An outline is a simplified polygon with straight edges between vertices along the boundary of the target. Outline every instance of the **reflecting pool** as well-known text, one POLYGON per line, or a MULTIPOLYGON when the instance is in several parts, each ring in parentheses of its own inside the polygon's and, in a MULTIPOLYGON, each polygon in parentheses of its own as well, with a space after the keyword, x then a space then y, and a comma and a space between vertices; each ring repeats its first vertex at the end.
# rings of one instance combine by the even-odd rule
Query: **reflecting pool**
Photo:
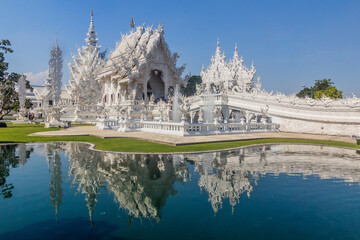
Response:
POLYGON ((69 143, 4 145, 0 146, 0 239, 195 239, 203 238, 211 239, 360 239, 360 154, 354 150, 331 147, 304 145, 271 145, 243 148, 235 150, 193 154, 123 154, 89 150, 87 144, 69 143))

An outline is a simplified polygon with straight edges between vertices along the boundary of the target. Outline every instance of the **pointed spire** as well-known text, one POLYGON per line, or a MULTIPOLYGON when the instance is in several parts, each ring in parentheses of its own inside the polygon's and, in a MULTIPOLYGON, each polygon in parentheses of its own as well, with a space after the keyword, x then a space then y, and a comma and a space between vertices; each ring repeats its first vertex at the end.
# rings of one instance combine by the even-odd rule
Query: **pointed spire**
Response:
POLYGON ((62 52, 58 45, 57 41, 57 37, 55 40, 55 45, 52 49, 50 53, 48 76, 46 80, 45 84, 51 93, 51 98, 54 102, 54 106, 58 104, 60 100, 62 75, 62 66, 63 62, 62 57, 62 52))
POLYGON ((91 17, 89 29, 88 31, 86 40, 87 46, 96 46, 98 41, 98 39, 96 39, 96 37, 97 33, 95 32, 93 18, 93 10, 91 10, 91 17))
POLYGON ((90 28, 94 29, 92 28, 94 28, 93 19, 93 10, 91 10, 91 14, 89 15, 91 15, 90 28))
POLYGON ((258 76, 256 85, 256 89, 259 90, 260 90, 262 85, 260 76, 258 76))
POLYGON ((57 34, 56 36, 55 43, 55 48, 58 48, 57 38, 57 34))
POLYGON ((217 41, 217 45, 216 49, 215 56, 213 56, 213 60, 216 61, 218 61, 215 59, 219 59, 218 60, 222 58, 224 58, 224 56, 222 56, 221 51, 220 42, 219 38, 217 41))
POLYGON ((164 24, 160 25, 160 23, 158 29, 159 29, 159 33, 164 34, 164 24))
POLYGON ((202 69, 201 70, 200 75, 203 75, 205 73, 205 69, 204 65, 202 65, 202 69))
POLYGON ((237 44, 235 44, 235 48, 234 52, 233 61, 238 61, 239 59, 238 51, 237 48, 237 44))
POLYGON ((133 17, 132 15, 130 23, 130 27, 133 29, 135 27, 135 23, 133 17))
POLYGON ((252 73, 252 77, 253 79, 256 73, 256 70, 254 64, 254 62, 252 62, 251 68, 250 71, 251 75, 252 73))
POLYGON ((219 37, 217 41, 216 55, 220 55, 221 53, 220 42, 219 37))

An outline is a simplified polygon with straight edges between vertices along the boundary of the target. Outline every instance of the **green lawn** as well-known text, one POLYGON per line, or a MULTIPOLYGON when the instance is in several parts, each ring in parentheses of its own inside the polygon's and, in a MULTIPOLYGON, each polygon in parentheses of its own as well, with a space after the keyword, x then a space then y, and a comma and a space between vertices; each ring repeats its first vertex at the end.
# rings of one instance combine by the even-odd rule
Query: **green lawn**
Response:
POLYGON ((7 128, 0 128, 0 143, 34 142, 63 141, 72 141, 87 142, 95 144, 97 149, 109 151, 132 152, 146 152, 150 153, 159 152, 188 152, 203 151, 216 150, 240 147, 249 145, 269 143, 290 143, 317 144, 360 149, 360 146, 356 144, 343 142, 316 140, 292 139, 266 139, 239 141, 199 144, 176 146, 172 146, 140 140, 127 138, 110 138, 106 139, 90 136, 60 137, 49 137, 27 136, 32 133, 43 131, 55 131, 59 129, 45 129, 43 125, 9 124, 7 128))

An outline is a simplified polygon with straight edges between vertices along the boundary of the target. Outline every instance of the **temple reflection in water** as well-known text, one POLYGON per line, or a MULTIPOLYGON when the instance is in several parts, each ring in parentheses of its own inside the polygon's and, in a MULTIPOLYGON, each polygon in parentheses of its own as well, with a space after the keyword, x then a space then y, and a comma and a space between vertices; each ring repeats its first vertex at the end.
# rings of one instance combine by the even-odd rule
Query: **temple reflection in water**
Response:
POLYGON ((100 192, 100 188, 105 188, 114 195, 114 202, 118 203, 120 208, 126 210, 130 217, 143 218, 152 218, 159 221, 161 217, 161 210, 164 205, 168 196, 176 193, 174 186, 174 182, 185 182, 188 178, 188 169, 182 157, 174 155, 136 155, 107 153, 89 150, 87 145, 71 143, 56 143, 52 144, 46 143, 47 156, 47 160, 51 169, 50 196, 56 212, 61 202, 62 191, 58 184, 61 178, 61 171, 54 170, 59 163, 56 161, 59 149, 64 150, 70 162, 69 177, 72 182, 72 186, 77 188, 77 193, 81 193, 85 195, 85 199, 89 212, 90 220, 92 221, 93 210, 97 202, 97 196, 100 192), (59 197, 57 201, 53 200, 55 196, 59 197))
MULTIPOLYGON (((192 180, 197 181, 200 189, 206 194, 215 214, 220 210, 224 201, 228 201, 233 210, 243 197, 250 197, 252 192, 256 191, 257 181, 262 175, 269 174, 277 175, 282 174, 301 174, 304 178, 309 175, 315 175, 322 179, 329 179, 336 178, 348 182, 360 183, 360 155, 354 150, 339 148, 308 145, 273 145, 243 148, 234 150, 194 154, 126 154, 105 152, 89 150, 87 144, 67 143, 44 143, 50 175, 50 199, 57 215, 62 201, 63 192, 62 188, 63 178, 61 168, 61 161, 59 152, 64 151, 70 162, 68 177, 77 192, 84 195, 89 212, 90 221, 93 222, 93 213, 102 187, 112 194, 119 207, 127 212, 130 222, 132 218, 145 218, 154 219, 158 222, 161 218, 161 211, 169 196, 177 194, 175 187, 176 182, 185 183, 192 180), (194 165, 194 177, 190 173, 190 165, 194 165)), ((22 144, 17 147, 16 164, 25 164, 30 151, 26 144, 22 144)), ((4 146, 2 146, 1 155, 6 155, 4 146)), ((14 155, 14 149, 10 150, 14 155)))

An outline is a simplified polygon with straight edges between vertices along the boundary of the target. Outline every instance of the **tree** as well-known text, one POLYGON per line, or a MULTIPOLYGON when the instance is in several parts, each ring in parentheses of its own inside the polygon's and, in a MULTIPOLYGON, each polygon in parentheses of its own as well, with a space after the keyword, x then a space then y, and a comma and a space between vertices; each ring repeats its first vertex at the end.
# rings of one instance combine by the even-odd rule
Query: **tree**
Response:
MULTIPOLYGON (((33 105, 33 103, 30 99, 26 99, 25 102, 25 109, 31 109, 33 105)), ((15 103, 12 110, 14 111, 18 111, 20 110, 20 106, 19 101, 15 103)))
POLYGON ((319 90, 315 92, 314 97, 316 99, 320 99, 324 96, 334 99, 339 99, 343 98, 342 93, 342 91, 337 90, 336 87, 332 86, 329 86, 325 89, 327 90, 319 90))
POLYGON ((322 80, 315 80, 314 86, 312 86, 309 88, 304 86, 304 87, 301 91, 296 94, 299 98, 303 98, 308 97, 315 99, 320 99, 325 96, 334 99, 339 99, 343 98, 342 94, 343 92, 338 90, 335 86, 333 86, 334 83, 329 79, 324 79, 322 80))
POLYGON ((301 91, 296 94, 297 97, 302 98, 308 97, 313 98, 313 92, 314 94, 313 87, 309 88, 304 86, 304 87, 301 91))
MULTIPOLYGON (((6 115, 13 110, 16 111, 19 105, 18 93, 15 90, 15 84, 19 81, 20 75, 14 72, 10 74, 7 72, 9 63, 5 62, 5 54, 14 52, 11 48, 10 49, 11 44, 9 40, 1 40, 0 45, 0 121, 6 115)), ((29 81, 26 80, 26 89, 32 89, 30 85, 29 81)), ((30 104, 27 105, 30 106, 30 104)))
POLYGON ((195 94, 196 90, 196 85, 202 83, 202 81, 201 77, 197 75, 194 75, 190 77, 185 88, 182 89, 182 93, 186 96, 193 96, 195 94))

